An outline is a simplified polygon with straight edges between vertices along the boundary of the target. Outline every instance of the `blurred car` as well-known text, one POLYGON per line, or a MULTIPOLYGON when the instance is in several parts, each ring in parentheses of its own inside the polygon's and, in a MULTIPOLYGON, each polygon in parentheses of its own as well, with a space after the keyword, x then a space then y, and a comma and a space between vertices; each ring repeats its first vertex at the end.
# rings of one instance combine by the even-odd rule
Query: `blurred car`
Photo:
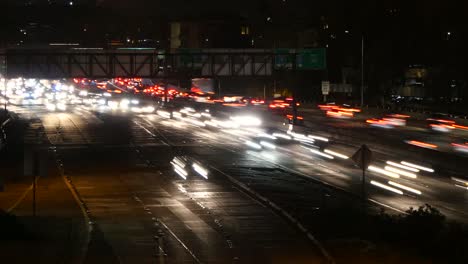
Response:
POLYGON ((252 97, 245 97, 241 99, 241 102, 245 103, 247 105, 263 105, 265 104, 265 100, 260 98, 252 97))
MULTIPOLYGON (((289 124, 293 124, 294 122, 294 115, 292 114, 286 114, 285 116, 286 120, 289 124)), ((297 115, 296 118, 296 123, 294 124, 299 125, 303 125, 304 123, 304 117, 300 115, 297 115)))
POLYGON ((440 113, 436 113, 431 115, 431 117, 427 118, 428 124, 431 129, 435 131, 442 132, 446 133, 451 131, 454 129, 455 121, 448 117, 448 115, 440 113))
POLYGON ((331 109, 326 111, 326 115, 329 117, 337 118, 341 118, 346 119, 354 117, 354 112, 346 111, 342 110, 338 108, 334 109, 331 109))
POLYGON ((406 126, 406 118, 410 117, 406 115, 396 114, 390 114, 380 119, 375 118, 369 119, 366 120, 366 124, 367 123, 371 126, 377 127, 390 128, 397 127, 406 126))
MULTIPOLYGON (((290 97, 284 97, 282 98, 277 98, 273 100, 269 103, 269 109, 275 111, 281 111, 285 109, 292 108, 294 99, 290 97)), ((300 106, 300 103, 296 102, 296 106, 300 106)))

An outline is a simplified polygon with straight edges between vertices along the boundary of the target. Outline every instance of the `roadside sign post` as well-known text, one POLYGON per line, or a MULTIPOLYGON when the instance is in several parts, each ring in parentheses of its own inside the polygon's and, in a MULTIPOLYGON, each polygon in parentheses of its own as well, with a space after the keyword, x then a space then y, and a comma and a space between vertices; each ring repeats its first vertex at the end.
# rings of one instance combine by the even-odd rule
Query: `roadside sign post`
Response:
POLYGON ((362 169, 362 187, 361 185, 362 191, 361 189, 362 195, 363 205, 365 208, 366 198, 366 192, 365 187, 366 181, 365 176, 365 172, 367 168, 370 164, 372 160, 372 151, 365 144, 361 146, 361 148, 352 156, 352 160, 362 169))
POLYGON ((322 81, 321 86, 322 94, 324 97, 324 101, 326 104, 327 100, 327 95, 329 94, 330 90, 330 82, 328 81, 322 81))

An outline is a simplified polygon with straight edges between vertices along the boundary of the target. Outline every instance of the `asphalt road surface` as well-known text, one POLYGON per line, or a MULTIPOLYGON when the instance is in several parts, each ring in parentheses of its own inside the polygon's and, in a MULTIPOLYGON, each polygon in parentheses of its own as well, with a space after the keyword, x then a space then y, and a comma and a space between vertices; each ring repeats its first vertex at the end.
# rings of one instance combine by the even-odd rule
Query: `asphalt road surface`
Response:
MULTIPOLYGON (((408 175, 383 174, 377 170, 367 172, 366 195, 369 203, 398 213, 428 203, 435 206, 450 219, 466 222, 468 214, 468 191, 463 180, 466 170, 466 157, 458 154, 421 149, 405 144, 404 140, 418 136, 423 132, 400 130, 386 132, 365 126, 351 120, 331 120, 315 112, 306 114, 306 128, 299 128, 294 136, 313 135, 318 149, 289 139, 276 140, 274 147, 267 144, 258 150, 259 140, 255 135, 268 133, 252 129, 213 128, 193 118, 170 118, 164 113, 154 114, 100 113, 81 107, 76 107, 66 112, 49 112, 39 108, 13 109, 23 118, 37 118, 41 120, 47 137, 63 164, 65 174, 69 176, 87 207, 94 226, 102 233, 101 239, 110 245, 112 253, 120 263, 236 263, 305 263, 325 261, 322 250, 281 214, 282 209, 304 221, 325 203, 322 197, 329 197, 323 187, 341 190, 346 195, 358 197, 362 192, 361 170, 348 158, 327 154, 326 150, 350 157, 361 144, 367 144, 374 152, 372 166, 383 169, 388 160, 397 163, 406 162, 432 168, 434 172, 420 170, 408 175), (180 160, 187 164, 187 175, 175 169, 180 160), (280 207, 275 209, 260 200, 260 196, 280 207), (194 172, 195 164, 201 165, 206 175, 194 172), (327 142, 320 143, 321 137, 328 138, 327 142), (375 183, 394 188, 385 189, 375 183)), ((264 126, 288 137, 288 126, 283 125, 281 120, 260 110, 248 113, 263 117, 264 126)), ((224 113, 235 113, 233 109, 223 109, 224 113)))
MULTIPOLYGON (((247 263, 285 263, 291 261, 295 263, 324 262, 324 258, 320 250, 305 235, 268 207, 262 204, 230 181, 224 174, 242 175, 248 173, 253 163, 264 162, 246 153, 240 157, 232 156, 230 148, 238 148, 238 142, 225 143, 210 139, 203 131, 179 130, 159 117, 115 114, 97 114, 78 108, 69 112, 58 113, 32 109, 16 109, 22 118, 40 118, 51 148, 55 149, 66 174, 72 181, 88 210, 92 226, 101 233, 100 239, 110 246, 116 261, 120 263, 247 263), (187 156, 203 165, 210 171, 207 179, 190 175, 186 180, 175 174, 170 163, 174 156, 187 156), (246 170, 235 171, 243 166, 246 170), (239 159, 232 165, 233 158, 239 159)), ((100 258, 89 258, 89 262, 100 258)))

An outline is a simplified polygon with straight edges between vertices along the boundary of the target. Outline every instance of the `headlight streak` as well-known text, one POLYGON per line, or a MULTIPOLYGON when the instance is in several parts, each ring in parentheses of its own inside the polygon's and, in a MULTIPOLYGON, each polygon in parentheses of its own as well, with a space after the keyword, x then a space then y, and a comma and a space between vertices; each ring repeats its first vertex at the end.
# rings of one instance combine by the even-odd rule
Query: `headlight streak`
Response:
POLYGON ((416 189, 400 184, 392 181, 388 181, 388 184, 399 188, 416 194, 421 195, 422 193, 422 192, 416 189))
POLYGON ((388 171, 396 173, 402 176, 404 176, 414 179, 418 178, 417 177, 417 175, 413 173, 398 169, 394 167, 390 166, 385 166, 384 169, 388 171))
POLYGON ((374 172, 388 176, 394 178, 400 178, 399 174, 393 172, 387 171, 381 168, 376 167, 371 165, 371 166, 368 167, 368 170, 374 172))
POLYGON ((329 155, 318 150, 314 149, 308 149, 313 153, 329 159, 333 159, 335 158, 331 155, 329 155))
POLYGON ((385 189, 398 194, 403 195, 403 192, 400 190, 387 185, 383 184, 379 182, 375 181, 372 180, 370 183, 375 186, 379 187, 383 189, 385 189))
POLYGON ((195 171, 201 176, 206 179, 208 179, 208 171, 200 165, 196 163, 192 163, 194 164, 192 166, 195 171))
POLYGON ((343 154, 327 149, 325 149, 324 152, 328 154, 332 155, 336 157, 338 157, 342 159, 349 159, 349 157, 343 154))
POLYGON ((264 141, 260 141, 260 145, 261 145, 267 148, 275 150, 273 149, 276 149, 276 146, 274 144, 264 141))
POLYGON ((426 167, 412 163, 404 161, 401 161, 401 164, 411 167, 421 170, 432 173, 435 171, 431 168, 426 167))
POLYGON ((394 162, 390 161, 386 161, 386 164, 396 167, 404 169, 409 171, 416 172, 416 173, 420 171, 420 170, 417 169, 412 167, 407 166, 394 162))

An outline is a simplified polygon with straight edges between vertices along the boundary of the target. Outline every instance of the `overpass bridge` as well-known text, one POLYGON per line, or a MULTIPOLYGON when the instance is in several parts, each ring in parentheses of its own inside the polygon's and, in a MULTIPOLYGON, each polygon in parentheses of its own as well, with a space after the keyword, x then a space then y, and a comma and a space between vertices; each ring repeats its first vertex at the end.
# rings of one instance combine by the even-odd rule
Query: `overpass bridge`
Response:
POLYGON ((44 49, 40 50, 22 49, 0 50, 1 71, 8 78, 22 77, 51 79, 80 77, 89 78, 137 77, 148 78, 181 78, 204 77, 208 78, 225 77, 268 77, 280 71, 313 70, 321 70, 325 68, 325 53, 323 49, 295 50, 291 49, 275 50, 260 50, 256 49, 234 50, 215 49, 191 51, 181 51, 173 53, 157 50, 56 50, 44 49))

